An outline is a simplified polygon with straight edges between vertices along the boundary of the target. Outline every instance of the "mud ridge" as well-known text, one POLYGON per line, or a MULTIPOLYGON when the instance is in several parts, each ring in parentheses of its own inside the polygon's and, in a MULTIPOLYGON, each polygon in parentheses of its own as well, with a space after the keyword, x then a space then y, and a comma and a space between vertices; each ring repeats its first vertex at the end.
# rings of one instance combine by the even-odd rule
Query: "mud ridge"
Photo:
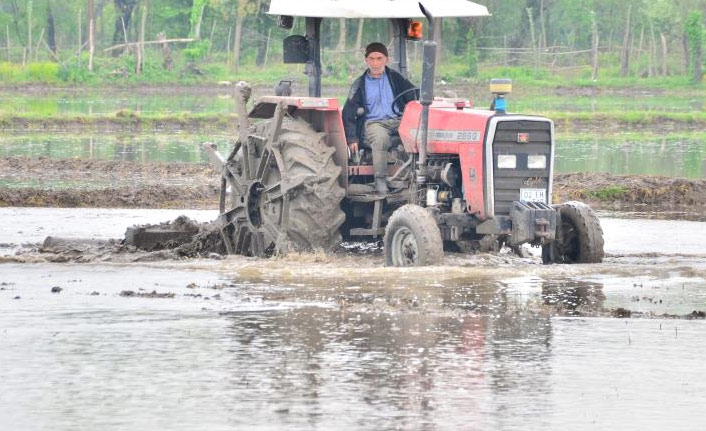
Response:
MULTIPOLYGON (((0 206, 64 207, 151 208, 188 208, 217 209, 220 184, 219 174, 205 164, 171 163, 142 163, 122 161, 59 159, 16 157, 0 157, 0 206)), ((695 180, 657 176, 617 175, 602 173, 567 173, 554 175, 553 202, 578 200, 588 203, 595 209, 669 214, 667 218, 702 218, 706 204, 706 180, 695 180)))

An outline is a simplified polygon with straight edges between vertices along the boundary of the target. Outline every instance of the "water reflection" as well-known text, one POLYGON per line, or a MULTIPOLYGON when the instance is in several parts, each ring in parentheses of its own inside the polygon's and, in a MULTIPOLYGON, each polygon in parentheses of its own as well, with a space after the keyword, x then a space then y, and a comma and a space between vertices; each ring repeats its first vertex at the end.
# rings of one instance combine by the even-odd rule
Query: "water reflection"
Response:
MULTIPOLYGON (((413 300, 401 292, 368 299, 359 293, 344 296, 345 304, 340 310, 323 307, 296 308, 283 313, 227 313, 231 323, 229 334, 237 344, 232 352, 234 363, 249 365, 237 368, 232 380, 248 393, 248 401, 239 403, 239 414, 260 415, 263 420, 274 412, 285 426, 328 426, 335 420, 341 429, 403 427, 444 423, 444 427, 467 429, 469 423, 480 429, 521 427, 526 417, 539 418, 551 408, 547 398, 550 392, 552 330, 551 315, 541 308, 528 307, 527 301, 518 301, 516 293, 500 284, 492 284, 480 289, 471 285, 416 292, 413 300), (351 416, 333 418, 328 415, 344 407, 351 416)), ((541 419, 537 425, 547 425, 541 419)))
POLYGON ((215 143, 225 153, 233 144, 232 138, 226 134, 220 135, 149 134, 112 134, 83 136, 71 135, 55 135, 29 134, 25 135, 0 136, 0 156, 48 157, 55 159, 64 159, 68 158, 114 160, 148 162, 184 162, 199 163, 207 161, 199 145, 207 141, 215 143))
POLYGON ((0 290, 0 381, 0 429, 168 429, 172 430, 289 429, 499 429, 503 430, 548 429, 687 429, 703 417, 704 392, 698 382, 705 381, 703 321, 644 320, 565 318, 564 314, 602 307, 604 293, 601 283, 511 275, 482 275, 400 288, 379 281, 355 285, 338 279, 293 284, 272 282, 256 285, 236 282, 221 290, 206 286, 215 280, 213 273, 165 268, 76 265, 4 265, 5 290, 0 290), (117 293, 124 288, 175 292, 173 299, 125 298, 117 293), (203 286, 190 289, 184 284, 193 279, 203 280, 203 286), (61 294, 50 293, 51 283, 66 287, 61 294), (671 400, 669 410, 653 409, 665 399, 671 400), (624 415, 625 410, 646 412, 638 416, 624 415))
POLYGON ((706 178, 706 138, 700 134, 688 135, 669 134, 658 136, 647 135, 641 136, 634 136, 615 134, 603 134, 598 132, 590 135, 576 135, 566 134, 557 136, 556 161, 556 172, 606 172, 616 174, 639 174, 694 178, 695 179, 706 178))
POLYGON ((187 112, 200 113, 224 113, 233 112, 235 104, 230 91, 226 88, 214 91, 167 91, 157 88, 155 89, 142 89, 136 92, 113 92, 106 90, 98 92, 89 90, 65 91, 48 91, 43 94, 12 92, 6 92, 0 95, 0 105, 14 113, 52 116, 63 115, 73 115, 112 114, 121 110, 127 110, 149 114, 173 113, 174 114, 187 112))
MULTIPOLYGON (((235 416, 244 416, 256 423, 277 413, 283 426, 310 425, 324 426, 336 422, 341 429, 360 428, 385 428, 442 422, 451 427, 465 427, 469 422, 492 427, 496 414, 533 400, 521 410, 535 414, 546 408, 546 396, 549 391, 546 379, 549 329, 549 319, 535 316, 515 316, 496 319, 478 316, 444 317, 412 313, 395 316, 382 313, 345 313, 319 308, 303 308, 281 313, 232 315, 230 334, 236 342, 232 355, 235 363, 249 365, 236 368, 233 379, 247 394, 247 401, 239 401, 235 416), (344 409, 350 414, 343 417, 330 415, 344 409)), ((516 416, 510 422, 520 425, 521 419, 516 416)))

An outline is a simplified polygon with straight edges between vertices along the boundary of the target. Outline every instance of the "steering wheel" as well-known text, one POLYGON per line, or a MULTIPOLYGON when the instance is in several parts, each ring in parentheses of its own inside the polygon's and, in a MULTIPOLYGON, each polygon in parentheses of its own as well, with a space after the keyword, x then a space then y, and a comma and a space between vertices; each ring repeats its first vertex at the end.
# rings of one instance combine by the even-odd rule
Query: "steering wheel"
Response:
POLYGON ((394 115, 401 116, 402 114, 397 107, 397 102, 404 96, 411 92, 414 92, 414 100, 419 100, 420 96, 420 89, 416 87, 411 88, 407 89, 397 95, 393 100, 391 105, 391 109, 394 115))

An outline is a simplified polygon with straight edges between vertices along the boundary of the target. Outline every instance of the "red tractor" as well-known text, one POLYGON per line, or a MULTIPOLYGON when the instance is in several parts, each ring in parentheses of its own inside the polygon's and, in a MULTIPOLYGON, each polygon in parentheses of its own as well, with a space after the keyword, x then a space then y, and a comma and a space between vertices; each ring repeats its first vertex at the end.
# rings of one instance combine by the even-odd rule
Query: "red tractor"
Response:
POLYGON ((309 97, 289 97, 284 80, 275 91, 279 95, 259 97, 249 112, 245 109, 251 90, 243 81, 236 86, 236 96, 239 100, 239 139, 226 159, 208 145, 204 146, 212 161, 222 170, 219 225, 229 253, 264 256, 296 250, 331 249, 345 239, 383 238, 386 265, 407 267, 441 263, 445 249, 459 251, 496 250, 505 245, 518 251, 523 243, 541 247, 544 263, 599 263, 603 257, 603 238, 599 220, 588 206, 575 201, 551 206, 554 145, 554 126, 548 118, 507 113, 505 95, 512 90, 509 80, 491 80, 491 91, 495 96, 490 110, 474 108, 469 100, 434 98, 435 42, 424 41, 421 89, 417 100, 407 104, 402 115, 398 141, 394 142, 388 161, 389 194, 376 193, 372 186, 374 170, 365 149, 360 159, 349 154, 338 99, 321 97, 320 27, 323 18, 388 18, 394 32, 392 68, 408 76, 406 48, 410 27, 419 27, 413 18, 426 17, 430 29, 435 18, 489 15, 485 7, 463 0, 388 0, 384 1, 324 0, 301 2, 272 0, 269 13, 279 15, 279 25, 291 29, 294 15, 306 18, 306 36, 292 35, 284 40, 284 62, 305 63, 309 81, 309 97))

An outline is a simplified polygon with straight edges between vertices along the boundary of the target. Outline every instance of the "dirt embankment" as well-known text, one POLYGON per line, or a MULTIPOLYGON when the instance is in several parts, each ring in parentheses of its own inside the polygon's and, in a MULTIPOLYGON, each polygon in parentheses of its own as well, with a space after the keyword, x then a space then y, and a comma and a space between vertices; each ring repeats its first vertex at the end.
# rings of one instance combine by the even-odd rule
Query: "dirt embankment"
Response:
POLYGON ((17 157, 0 157, 0 206, 143 208, 216 208, 220 184, 218 176, 208 165, 183 163, 156 163, 144 164, 121 161, 33 158, 17 157))
POLYGON ((706 207, 706 180, 695 180, 657 176, 619 175, 604 173, 566 173, 554 175, 554 202, 564 202, 570 200, 579 200, 591 204, 594 208, 609 210, 634 210, 648 212, 671 213, 678 212, 697 215, 702 214, 706 207))
MULTIPOLYGON (((208 164, 158 163, 144 164, 120 161, 3 157, 0 161, 0 206, 95 207, 152 208, 217 208, 220 183, 219 175, 208 164)), ((578 200, 590 203, 595 209, 652 211, 661 213, 680 212, 699 214, 706 210, 706 180, 692 180, 666 177, 614 175, 602 173, 555 174, 554 185, 554 202, 578 200)))

